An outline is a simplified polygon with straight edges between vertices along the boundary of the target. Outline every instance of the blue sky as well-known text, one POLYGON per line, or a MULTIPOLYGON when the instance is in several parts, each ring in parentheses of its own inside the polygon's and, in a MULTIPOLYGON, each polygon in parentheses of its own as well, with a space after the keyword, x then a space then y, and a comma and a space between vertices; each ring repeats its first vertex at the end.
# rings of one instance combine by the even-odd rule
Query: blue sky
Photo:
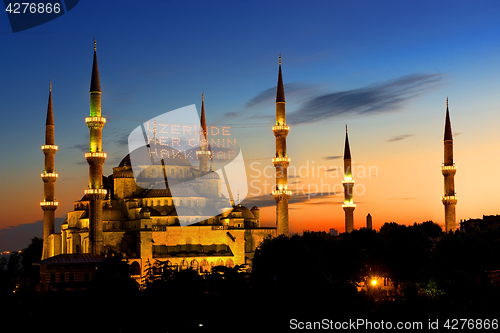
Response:
MULTIPOLYGON (((39 173, 43 168, 42 145, 48 92, 48 80, 52 81, 57 143, 56 168, 60 176, 56 185, 60 206, 56 215, 62 218, 86 187, 88 167, 82 156, 89 138, 84 119, 89 109, 89 90, 94 36, 96 40, 101 79, 103 114, 109 119, 104 129, 104 149, 109 155, 103 172, 108 175, 127 152, 125 137, 140 123, 168 111, 195 103, 199 110, 204 91, 208 123, 229 125, 246 158, 271 165, 270 157, 274 155, 274 138, 271 131, 274 112, 273 90, 276 85, 278 54, 282 55, 288 114, 298 111, 303 121, 291 127, 288 142, 292 162, 298 167, 314 160, 316 164, 333 162, 323 157, 342 155, 344 123, 349 123, 354 164, 379 166, 381 176, 366 183, 383 195, 367 191, 366 209, 358 205, 358 224, 362 223, 367 211, 382 210, 374 215, 374 226, 392 219, 390 211, 419 210, 417 221, 428 219, 442 220, 442 179, 439 168, 442 158, 442 137, 446 96, 449 96, 453 127, 463 155, 457 151, 457 191, 463 191, 457 210, 458 219, 496 213, 494 199, 474 201, 472 192, 485 189, 488 180, 479 180, 471 158, 479 151, 484 152, 484 163, 494 165, 499 146, 496 142, 500 81, 500 3, 496 1, 195 1, 82 1, 70 12, 48 23, 12 34, 6 14, 0 14, 0 58, 3 64, 0 85, 0 108, 3 119, 0 135, 4 157, 0 162, 2 187, 1 198, 6 208, 0 219, 0 228, 34 222, 43 216, 37 204, 44 197, 39 173), (412 164, 416 182, 387 192, 394 176, 412 164), (313 107, 320 107, 317 121, 304 123, 313 107), (354 96, 355 104, 349 103, 339 97, 354 96)), ((297 218, 292 218, 292 231, 299 232, 304 228, 306 212, 323 205, 294 206, 297 218)), ((308 229, 342 228, 343 211, 339 211, 308 229)), ((393 216, 397 223, 410 223, 400 213, 393 216)), ((266 216, 273 216, 272 206, 266 216)))

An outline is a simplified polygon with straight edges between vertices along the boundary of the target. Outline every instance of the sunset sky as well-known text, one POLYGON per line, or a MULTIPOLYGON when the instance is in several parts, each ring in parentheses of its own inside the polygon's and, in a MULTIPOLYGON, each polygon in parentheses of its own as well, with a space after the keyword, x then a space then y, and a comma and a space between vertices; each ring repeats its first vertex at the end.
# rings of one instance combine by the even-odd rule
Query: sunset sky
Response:
POLYGON ((203 91, 208 126, 229 128, 230 138, 238 140, 245 162, 250 194, 241 204, 261 207, 261 225, 272 226, 275 222, 274 199, 269 195, 275 176, 271 160, 275 150, 274 126, 278 56, 281 52, 286 101, 287 122, 291 127, 286 144, 290 158, 289 185, 294 194, 290 200, 290 231, 344 229, 341 186, 345 128, 347 122, 356 185, 354 218, 355 228, 365 227, 366 214, 371 213, 376 230, 385 222, 408 224, 430 220, 444 225, 444 209, 440 199, 444 189, 440 167, 443 161, 443 136, 447 96, 454 136, 454 154, 456 166, 457 221, 500 213, 497 190, 500 186, 500 141, 498 137, 500 96, 500 1, 189 1, 97 1, 85 0, 59 18, 28 30, 13 33, 6 14, 0 14, 0 58, 3 64, 0 85, 1 132, 1 181, 0 250, 20 250, 28 243, 11 244, 16 234, 33 232, 42 236, 41 220, 43 215, 38 203, 43 199, 43 183, 39 176, 45 165, 42 150, 49 85, 51 79, 55 124, 56 164, 56 199, 60 202, 55 216, 62 219, 88 186, 88 167, 83 154, 88 149, 89 131, 84 120, 89 113, 89 93, 94 36, 96 40, 102 93, 102 114, 108 119, 103 131, 103 150, 109 154, 103 169, 107 176, 128 152, 127 138, 131 131, 142 123, 165 112, 193 104, 200 110, 203 91))

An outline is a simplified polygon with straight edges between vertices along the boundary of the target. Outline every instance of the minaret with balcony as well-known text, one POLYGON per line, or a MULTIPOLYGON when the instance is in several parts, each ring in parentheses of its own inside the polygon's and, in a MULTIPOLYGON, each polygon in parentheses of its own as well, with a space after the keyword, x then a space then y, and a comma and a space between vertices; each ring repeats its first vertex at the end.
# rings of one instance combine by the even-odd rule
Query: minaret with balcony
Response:
POLYGON ((344 190, 344 203, 342 206, 345 213, 345 232, 350 232, 354 230, 354 226, 353 213, 356 206, 353 201, 353 195, 354 181, 352 175, 351 155, 348 137, 347 128, 347 124, 346 127, 345 147, 344 154, 344 180, 342 181, 344 190))
POLYGON ((85 118, 86 123, 90 131, 90 140, 89 151, 85 153, 85 157, 89 165, 89 188, 84 191, 89 201, 89 244, 88 253, 101 254, 103 251, 103 222, 102 218, 103 204, 107 191, 103 189, 102 178, 102 167, 106 158, 106 154, 102 149, 102 129, 106 121, 101 115, 101 91, 96 52, 96 42, 94 38, 94 52, 93 65, 90 90, 90 116, 85 118))
POLYGON ((276 182, 275 189, 271 192, 276 201, 276 219, 277 235, 283 234, 287 236, 289 235, 289 226, 288 203, 292 191, 288 190, 287 177, 287 170, 290 162, 290 158, 287 153, 286 146, 286 140, 290 127, 286 125, 285 108, 285 97, 282 77, 281 62, 281 54, 279 60, 279 67, 276 102, 276 123, 273 127, 273 132, 276 138, 276 152, 275 156, 272 160, 274 166, 276 170, 276 182))
POLYGON ((47 112, 46 123, 45 145, 42 145, 41 148, 45 156, 45 167, 43 172, 41 175, 44 185, 44 200, 39 203, 44 212, 43 221, 43 243, 42 260, 52 256, 50 240, 49 238, 51 234, 54 234, 55 216, 55 210, 57 209, 58 203, 55 199, 55 181, 57 180, 58 176, 54 168, 54 157, 57 151, 58 146, 54 144, 54 122, 51 91, 53 86, 49 82, 49 95, 47 112))
POLYGON ((447 97, 446 108, 445 130, 444 135, 444 162, 441 168, 442 173, 444 177, 444 194, 441 199, 445 209, 445 232, 454 231, 456 228, 456 206, 458 199, 455 193, 454 178, 456 172, 456 168, 453 159, 453 141, 450 117, 448 103, 448 99, 447 97))

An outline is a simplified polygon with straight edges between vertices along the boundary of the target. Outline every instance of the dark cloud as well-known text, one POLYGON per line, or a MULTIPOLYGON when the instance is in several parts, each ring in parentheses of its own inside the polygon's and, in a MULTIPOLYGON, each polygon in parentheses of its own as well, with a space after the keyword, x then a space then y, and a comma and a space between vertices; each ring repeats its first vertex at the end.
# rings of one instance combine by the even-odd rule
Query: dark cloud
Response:
POLYGON ((406 139, 406 138, 414 136, 414 134, 407 134, 403 135, 399 135, 391 138, 385 141, 390 142, 400 141, 406 139))
POLYGON ((223 115, 223 119, 228 120, 236 118, 240 116, 240 113, 238 112, 229 112, 223 115))
POLYGON ((323 159, 326 160, 330 160, 339 159, 343 157, 339 155, 338 155, 334 156, 324 156, 323 159))
MULTIPOLYGON (((293 191, 291 196, 289 200, 289 204, 308 203, 308 201, 315 199, 332 197, 339 194, 337 193, 305 193, 301 190, 299 194, 297 191, 293 191)), ((277 204, 274 198, 271 194, 266 194, 264 195, 246 198, 242 201, 242 205, 247 207, 251 207, 256 206, 260 208, 274 206, 277 204)), ((331 202, 333 205, 334 203, 332 200, 331 202)))
POLYGON ((387 200, 392 200, 401 201, 412 200, 416 198, 413 197, 403 197, 399 198, 390 198, 387 200))
POLYGON ((79 150, 83 152, 88 152, 89 148, 89 144, 87 143, 83 143, 85 144, 76 144, 66 149, 70 149, 72 150, 74 149, 79 150))
MULTIPOLYGON (((38 220, 37 222, 31 223, 22 224, 17 226, 11 226, 6 228, 0 229, 0 252, 5 251, 18 251, 23 249, 27 247, 30 243, 33 237, 43 237, 43 220, 38 220)), ((60 230, 60 225, 64 222, 65 218, 55 218, 55 230, 60 230)))
MULTIPOLYGON (((376 114, 401 109, 408 100, 416 97, 442 84, 445 77, 443 74, 413 74, 383 83, 378 83, 362 88, 351 90, 332 93, 324 94, 311 98, 300 106, 298 110, 292 113, 287 118, 290 125, 302 123, 313 123, 334 117, 340 115, 348 114, 355 115, 376 114)), ((269 93, 266 90, 251 101, 265 93, 269 93)))
MULTIPOLYGON (((301 82, 294 82, 290 83, 284 84, 284 90, 287 98, 299 97, 304 96, 310 96, 314 91, 318 89, 318 86, 306 84, 301 82)), ((267 89, 260 93, 245 104, 246 108, 252 107, 256 105, 263 104, 267 105, 274 102, 276 98, 276 86, 271 88, 267 89)))

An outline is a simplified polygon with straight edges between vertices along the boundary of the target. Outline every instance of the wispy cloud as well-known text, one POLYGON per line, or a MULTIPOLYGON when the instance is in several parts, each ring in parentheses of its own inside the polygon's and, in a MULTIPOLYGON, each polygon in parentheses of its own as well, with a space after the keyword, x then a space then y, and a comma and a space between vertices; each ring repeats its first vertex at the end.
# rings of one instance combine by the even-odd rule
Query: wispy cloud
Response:
MULTIPOLYGON (((348 114, 355 115, 362 115, 382 113, 402 109, 407 101, 423 94, 444 83, 445 74, 412 74, 388 81, 374 84, 362 88, 344 91, 327 93, 321 93, 319 86, 309 85, 299 82, 295 82, 284 85, 287 98, 294 95, 299 95, 305 99, 297 110, 287 116, 289 124, 310 123, 322 121, 336 116, 348 114)), ((276 88, 272 87, 263 91, 246 103, 246 107, 271 103, 276 93, 276 88)))
POLYGON ((399 198, 390 198, 387 200, 403 201, 416 199, 413 197, 401 197, 399 198))
MULTIPOLYGON (((284 84, 284 88, 287 99, 292 98, 299 97, 297 98, 305 97, 310 98, 311 94, 315 93, 319 89, 319 85, 314 85, 308 84, 301 82, 294 82, 290 83, 284 84)), ((245 104, 247 108, 262 104, 268 105, 268 104, 273 102, 276 98, 276 87, 272 87, 265 90, 260 93, 245 104)))
POLYGON ((343 158, 341 157, 343 156, 337 155, 333 156, 324 156, 323 159, 326 160, 331 160, 343 158))
POLYGON ((400 141, 410 137, 414 136, 414 134, 403 134, 405 135, 401 135, 395 136, 385 141, 390 142, 400 141))
POLYGON ((76 144, 72 146, 71 146, 67 148, 72 150, 74 149, 79 150, 83 152, 88 152, 89 148, 89 144, 88 143, 85 143, 81 144, 76 144))
MULTIPOLYGON (((315 199, 323 199, 331 197, 339 194, 337 193, 327 193, 329 192, 321 193, 305 193, 302 191, 298 194, 296 190, 292 195, 289 200, 289 204, 308 203, 315 199)), ((269 194, 261 195, 260 196, 248 197, 241 204, 248 207, 256 206, 260 208, 274 206, 277 204, 273 196, 269 194)), ((333 200, 331 203, 334 204, 333 200)))

